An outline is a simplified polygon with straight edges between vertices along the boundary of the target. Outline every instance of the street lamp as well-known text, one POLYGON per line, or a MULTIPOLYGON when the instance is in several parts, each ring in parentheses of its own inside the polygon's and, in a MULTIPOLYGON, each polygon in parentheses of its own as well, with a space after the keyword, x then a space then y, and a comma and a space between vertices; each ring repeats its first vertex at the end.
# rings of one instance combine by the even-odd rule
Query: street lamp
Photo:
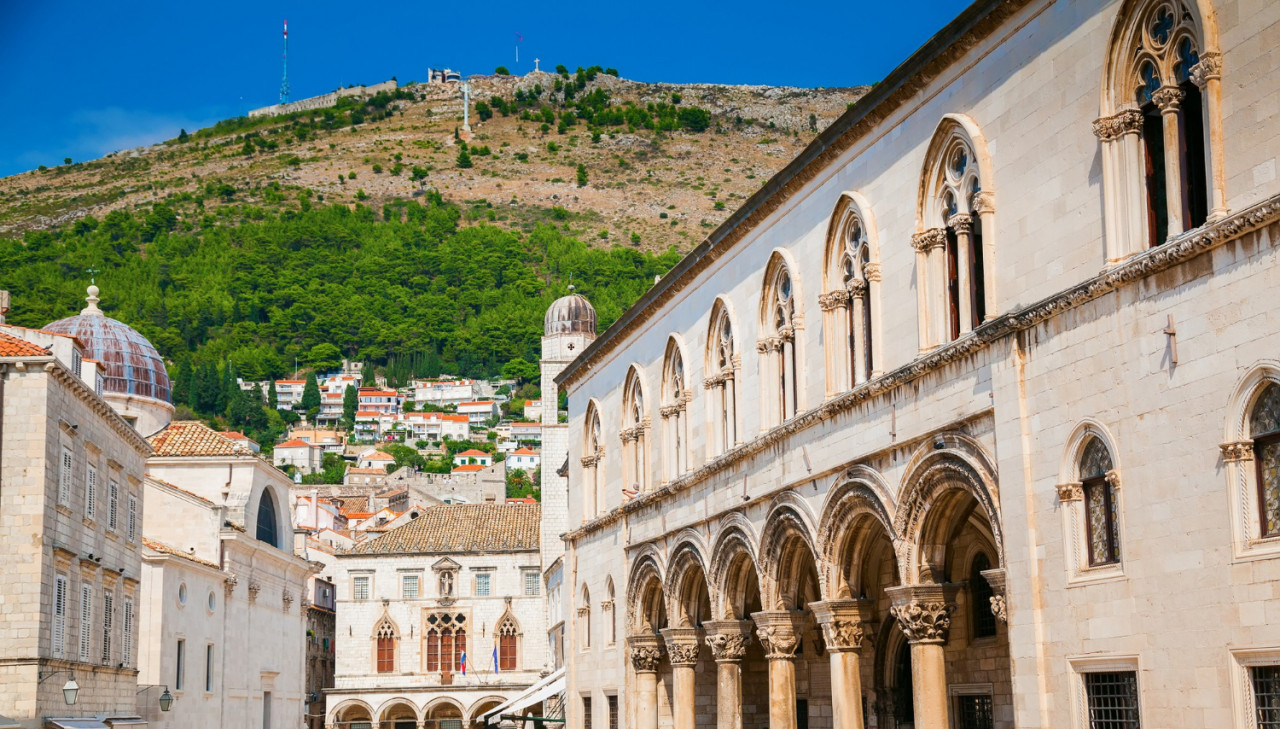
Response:
MULTIPOLYGON (((159 699, 159 705, 162 712, 166 712, 170 711, 174 698, 170 692, 168 686, 164 686, 164 690, 159 699)), ((161 686, 160 685, 150 685, 141 689, 136 693, 141 694, 152 689, 161 686)))
POLYGON ((49 678, 62 673, 66 673, 70 675, 70 679, 64 685, 62 689, 65 703, 69 706, 75 705, 78 697, 79 687, 74 678, 74 674, 69 671, 62 670, 46 673, 42 672, 38 672, 38 684, 49 678))

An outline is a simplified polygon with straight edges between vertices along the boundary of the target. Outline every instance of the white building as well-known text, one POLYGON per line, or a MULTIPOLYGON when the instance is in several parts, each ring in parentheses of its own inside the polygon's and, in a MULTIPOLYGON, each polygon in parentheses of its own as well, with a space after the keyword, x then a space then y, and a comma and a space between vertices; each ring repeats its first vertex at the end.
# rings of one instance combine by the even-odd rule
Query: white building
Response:
POLYGON ((336 687, 327 694, 327 724, 335 729, 359 729, 363 727, 460 729, 538 681, 547 664, 538 546, 540 508, 536 505, 472 504, 430 506, 416 520, 337 555, 337 634, 336 687))
POLYGON ((383 469, 385 474, 386 467, 395 463, 395 458, 389 454, 383 451, 375 449, 369 449, 360 453, 357 458, 357 467, 363 469, 383 469))
POLYGON ((505 462, 507 470, 521 469, 529 473, 531 473, 539 468, 541 464, 541 457, 538 451, 527 448, 519 448, 506 456, 505 462))
POLYGON ((524 404, 523 413, 524 420, 534 422, 540 421, 543 407, 543 402, 540 398, 536 400, 526 400, 524 404))
POLYGON ((276 445, 272 454, 273 464, 278 468, 292 466, 304 475, 321 471, 324 450, 322 446, 308 443, 300 439, 295 438, 276 445))
POLYGON ((450 405, 457 406, 464 402, 477 400, 481 395, 478 381, 462 379, 460 380, 421 380, 413 382, 414 392, 414 401, 418 406, 431 405, 442 407, 450 405))
POLYGON ((512 422, 510 428, 510 437, 517 442, 533 442, 540 443, 542 440, 543 428, 543 424, 536 422, 532 423, 512 422))
POLYGON ((306 380, 275 380, 278 410, 293 410, 300 407, 306 384, 306 380))
POLYGON ((168 686, 175 698, 173 710, 164 714, 140 701, 152 726, 191 729, 231 727, 298 727, 302 723, 307 620, 303 603, 313 565, 294 555, 290 479, 256 454, 199 422, 175 422, 149 439, 155 454, 147 461, 146 510, 141 528, 148 545, 143 557, 138 679, 144 684, 168 686))
POLYGON ((468 449, 455 454, 453 458, 453 462, 454 466, 459 466, 478 465, 486 468, 493 465, 493 455, 487 452, 476 449, 468 449))
POLYGON ((457 405, 457 414, 468 416, 470 422, 472 426, 482 426, 491 418, 498 414, 498 404, 494 401, 487 400, 483 401, 478 401, 464 402, 457 405))

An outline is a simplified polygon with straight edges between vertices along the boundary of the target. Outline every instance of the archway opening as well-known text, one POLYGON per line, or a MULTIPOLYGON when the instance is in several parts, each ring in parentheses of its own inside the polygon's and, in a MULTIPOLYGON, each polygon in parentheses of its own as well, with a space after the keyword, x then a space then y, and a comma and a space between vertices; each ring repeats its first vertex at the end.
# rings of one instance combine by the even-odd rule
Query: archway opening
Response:
POLYGON ((333 722, 334 729, 372 729, 372 715, 368 708, 361 705, 351 705, 338 711, 333 722))
POLYGON ((379 729, 417 729, 417 712, 413 705, 407 702, 401 702, 397 701, 382 710, 379 720, 379 729))

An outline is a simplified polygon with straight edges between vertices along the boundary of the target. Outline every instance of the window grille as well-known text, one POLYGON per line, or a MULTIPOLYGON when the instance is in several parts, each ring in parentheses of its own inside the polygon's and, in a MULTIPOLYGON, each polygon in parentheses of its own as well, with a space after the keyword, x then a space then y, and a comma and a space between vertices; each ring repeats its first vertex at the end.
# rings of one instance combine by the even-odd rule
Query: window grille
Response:
POLYGON ((369 600, 369 584, 370 578, 366 576, 359 576, 354 578, 353 583, 353 600, 360 601, 369 600))
POLYGON ((608 729, 618 729, 618 697, 614 695, 607 696, 608 710, 608 729))
POLYGON ((416 599, 419 595, 419 579, 417 575, 402 575, 402 597, 405 599, 416 599))
POLYGON ((1089 729, 1140 729, 1140 725, 1136 673, 1128 672, 1102 672, 1085 674, 1084 679, 1088 705, 1089 729))
POLYGON ((490 575, 486 573, 476 574, 476 590, 475 594, 478 596, 490 596, 490 575))
POLYGON ((967 695, 958 697, 957 729, 993 729, 993 704, 991 695, 967 695))
POLYGON ((1257 725, 1257 729, 1280 729, 1280 666, 1257 666, 1251 669, 1255 703, 1257 725))
POLYGON ((537 572, 531 570, 524 573, 524 594, 527 596, 537 596, 539 593, 539 576, 537 572))
POLYGON ((583 714, 583 729, 592 729, 593 710, 592 709, 592 698, 583 696, 582 700, 583 714))

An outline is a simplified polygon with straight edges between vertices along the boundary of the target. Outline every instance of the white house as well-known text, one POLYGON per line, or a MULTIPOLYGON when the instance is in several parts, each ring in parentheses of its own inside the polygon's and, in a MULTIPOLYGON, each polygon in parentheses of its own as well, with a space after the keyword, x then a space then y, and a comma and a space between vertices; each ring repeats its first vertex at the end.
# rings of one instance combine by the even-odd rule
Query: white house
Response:
POLYGON ((493 464, 493 455, 487 452, 476 449, 469 449, 461 452, 454 455, 453 462, 455 466, 479 465, 487 468, 493 464))
POLYGON ((305 380, 275 380, 277 396, 277 408, 281 410, 292 410, 300 406, 306 382, 305 380))
POLYGON ((536 422, 529 423, 519 422, 513 422, 511 425, 511 439, 520 442, 542 442, 543 427, 542 423, 536 422))
POLYGON ((495 401, 487 400, 482 401, 473 401, 460 403, 457 407, 457 413, 468 416, 470 423, 474 426, 476 425, 483 426, 486 421, 498 414, 498 406, 495 401))
POLYGON ((421 380, 413 382, 415 403, 420 406, 427 404, 443 407, 447 405, 458 405, 462 403, 475 400, 480 396, 479 384, 476 380, 459 379, 455 380, 421 380))
POLYGON ((521 469, 530 473, 540 467, 541 459, 539 452, 531 449, 522 447, 514 451, 507 456, 505 460, 507 470, 521 469))
POLYGON ((385 470, 387 466, 395 463, 395 458, 386 452, 375 449, 369 449, 358 455, 357 462, 357 467, 364 469, 372 469, 376 468, 385 470))
POLYGON ((337 646, 335 688, 327 694, 326 724, 343 729, 363 726, 461 728, 537 682, 547 663, 539 556, 539 505, 468 504, 429 506, 416 520, 337 555, 337 646))
POLYGON ((324 450, 322 446, 308 443, 300 439, 295 438, 286 441, 275 446, 272 454, 273 464, 278 468, 292 466, 304 475, 317 472, 321 469, 324 450))
POLYGON ((533 399, 524 401, 523 416, 526 421, 541 421, 543 402, 540 398, 536 400, 533 399))

